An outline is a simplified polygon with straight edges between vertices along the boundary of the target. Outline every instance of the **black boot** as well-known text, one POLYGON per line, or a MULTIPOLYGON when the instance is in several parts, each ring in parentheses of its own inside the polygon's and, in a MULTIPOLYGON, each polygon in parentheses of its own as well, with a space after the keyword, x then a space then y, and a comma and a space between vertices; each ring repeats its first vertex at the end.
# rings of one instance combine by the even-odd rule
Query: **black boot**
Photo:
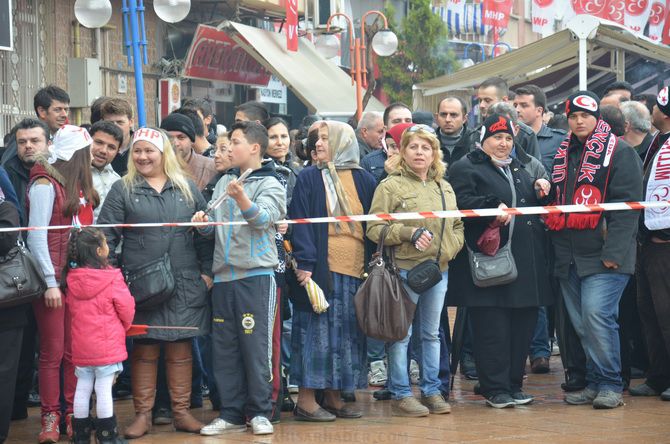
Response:
POLYGON ((90 417, 84 418, 73 418, 72 422, 73 432, 72 444, 91 444, 92 421, 90 417))
POLYGON ((118 433, 116 417, 114 416, 107 418, 98 418, 96 421, 96 436, 98 444, 128 444, 127 440, 120 438, 118 433))

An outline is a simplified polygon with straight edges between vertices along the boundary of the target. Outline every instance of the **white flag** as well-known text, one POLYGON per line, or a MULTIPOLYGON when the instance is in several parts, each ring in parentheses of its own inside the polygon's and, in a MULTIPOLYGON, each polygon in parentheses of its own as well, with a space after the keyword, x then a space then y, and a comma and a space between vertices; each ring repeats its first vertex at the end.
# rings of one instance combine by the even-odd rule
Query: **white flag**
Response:
POLYGON ((624 25, 630 29, 635 35, 642 35, 646 24, 649 18, 651 12, 652 0, 626 0, 625 6, 624 25))
POLYGON ((533 0, 531 9, 532 25, 532 31, 539 33, 544 37, 554 32, 554 23, 556 15, 556 8, 558 0, 533 0))

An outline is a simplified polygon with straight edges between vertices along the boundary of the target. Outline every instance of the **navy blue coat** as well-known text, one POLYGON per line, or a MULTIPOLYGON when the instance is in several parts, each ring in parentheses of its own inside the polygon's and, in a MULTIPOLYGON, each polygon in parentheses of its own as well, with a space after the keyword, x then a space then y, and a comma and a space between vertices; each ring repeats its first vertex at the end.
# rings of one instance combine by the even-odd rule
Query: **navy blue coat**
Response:
MULTIPOLYGON (((320 223, 318 224, 299 224, 293 225, 292 241, 294 259, 295 257, 299 269, 312 272, 312 280, 316 282, 327 296, 330 292, 330 274, 328 264, 328 224, 320 223)), ((313 217, 328 217, 325 189, 321 172, 315 165, 301 171, 297 179, 288 213, 290 219, 313 217)), ((375 177, 363 169, 355 169, 352 173, 359 199, 366 215, 369 211, 376 185, 375 177)), ((294 307, 299 310, 311 311, 311 307, 294 307)))

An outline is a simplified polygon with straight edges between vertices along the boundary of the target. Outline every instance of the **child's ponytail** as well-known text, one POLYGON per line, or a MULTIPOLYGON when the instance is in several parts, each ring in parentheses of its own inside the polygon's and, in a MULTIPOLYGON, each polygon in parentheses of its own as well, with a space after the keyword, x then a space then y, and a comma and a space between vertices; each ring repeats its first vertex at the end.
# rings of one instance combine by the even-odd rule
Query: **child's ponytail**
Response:
POLYGON ((104 268, 108 266, 107 258, 101 258, 98 254, 97 249, 103 245, 105 237, 102 231, 96 228, 88 227, 83 228, 75 227, 70 230, 67 252, 66 262, 63 268, 61 280, 61 290, 67 289, 67 275, 73 269, 81 267, 96 268, 104 268))

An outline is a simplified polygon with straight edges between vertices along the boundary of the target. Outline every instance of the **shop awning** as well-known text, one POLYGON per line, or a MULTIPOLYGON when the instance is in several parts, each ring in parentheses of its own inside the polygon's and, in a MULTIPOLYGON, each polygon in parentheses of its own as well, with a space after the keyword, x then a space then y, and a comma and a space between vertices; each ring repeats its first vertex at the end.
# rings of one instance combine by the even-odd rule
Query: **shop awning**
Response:
MULTIPOLYGON (((308 108, 313 113, 342 116, 356 114, 355 86, 351 85, 351 78, 340 68, 319 54, 312 43, 300 37, 298 52, 291 52, 286 50, 286 35, 275 33, 229 21, 225 21, 217 27, 224 31, 259 63, 278 77, 308 108)), ((365 110, 384 111, 384 105, 372 96, 365 110)))
MULTIPOLYGON (((453 74, 439 77, 414 85, 413 97, 415 109, 435 109, 438 102, 452 91, 473 89, 489 77, 498 76, 504 78, 511 87, 519 87, 527 83, 533 83, 543 88, 547 94, 549 101, 561 100, 578 87, 578 40, 570 29, 565 29, 552 35, 490 60, 459 71, 453 74)), ((588 41, 588 68, 589 88, 624 77, 624 73, 640 68, 640 62, 652 61, 666 63, 670 60, 670 50, 667 46, 655 44, 645 37, 637 37, 621 26, 611 22, 603 21, 588 41)))

